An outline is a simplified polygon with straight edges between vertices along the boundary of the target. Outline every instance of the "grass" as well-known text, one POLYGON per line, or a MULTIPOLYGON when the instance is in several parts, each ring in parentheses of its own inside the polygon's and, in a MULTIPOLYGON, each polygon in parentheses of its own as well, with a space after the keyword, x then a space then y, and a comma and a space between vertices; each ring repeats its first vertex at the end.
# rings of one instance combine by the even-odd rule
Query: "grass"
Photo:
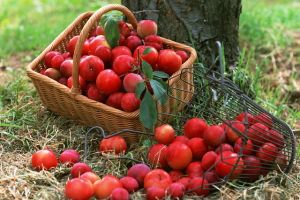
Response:
MULTIPOLYGON (((80 14, 89 10, 95 10, 108 3, 113 3, 118 1, 91 1, 87 3, 79 0, 57 1, 43 0, 37 1, 31 0, 17 1, 8 0, 0 2, 0 61, 5 65, 12 56, 24 52, 30 52, 34 55, 22 59, 23 67, 13 69, 5 74, 0 71, 0 76, 5 77, 5 81, 0 82, 0 154, 1 158, 0 179, 0 196, 4 199, 63 199, 63 186, 68 178, 69 169, 62 166, 50 173, 46 172, 35 172, 30 165, 30 157, 36 150, 44 148, 52 148, 58 155, 65 149, 72 148, 77 150, 83 156, 84 138, 84 133, 90 128, 74 121, 55 115, 42 106, 38 94, 26 74, 25 65, 41 52, 68 25, 80 14)), ((299 33, 299 27, 300 15, 299 11, 300 4, 296 1, 262 1, 243 1, 243 12, 241 16, 240 31, 240 40, 241 58, 237 67, 226 72, 241 87, 250 94, 256 97, 255 101, 277 117, 285 121, 294 129, 300 129, 300 113, 299 100, 291 101, 292 92, 298 88, 294 83, 299 83, 300 51, 295 40, 295 34, 299 33), (281 78, 285 80, 275 85, 274 81, 281 78), (289 76, 284 77, 282 72, 289 72, 289 76)), ((216 190, 217 191, 206 199, 299 199, 299 172, 300 144, 297 148, 296 160, 291 173, 285 174, 273 172, 266 177, 250 185, 226 184, 216 190)), ((95 132, 89 136, 89 150, 88 161, 93 168, 98 170, 101 177, 108 171, 101 170, 102 158, 98 154, 99 133, 95 132)), ((118 165, 123 167, 122 173, 127 170, 124 162, 119 163, 109 162, 109 170, 119 174, 118 165)), ((140 149, 134 146, 130 155, 142 160, 145 156, 140 154, 140 149)))

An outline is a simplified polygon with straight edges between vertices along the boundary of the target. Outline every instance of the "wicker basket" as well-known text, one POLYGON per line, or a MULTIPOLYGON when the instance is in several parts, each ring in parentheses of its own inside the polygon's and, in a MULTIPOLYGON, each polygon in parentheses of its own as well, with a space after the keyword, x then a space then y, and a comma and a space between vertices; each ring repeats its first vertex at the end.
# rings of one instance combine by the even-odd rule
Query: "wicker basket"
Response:
MULTIPOLYGON (((113 10, 121 11, 128 19, 133 30, 136 30, 137 22, 132 12, 127 8, 118 4, 111 4, 101 8, 95 12, 87 12, 80 15, 33 61, 27 66, 27 74, 31 79, 44 105, 55 114, 60 115, 73 120, 76 120, 86 125, 95 126, 100 126, 110 133, 117 132, 126 129, 130 129, 140 131, 146 130, 139 120, 139 110, 132 112, 127 112, 119 110, 96 101, 92 100, 81 94, 79 83, 79 62, 81 55, 81 50, 84 42, 87 38, 91 30, 97 26, 102 16, 106 13, 113 10), (42 69, 46 68, 44 61, 45 55, 50 51, 58 51, 62 53, 67 52, 67 44, 70 39, 76 35, 80 35, 75 50, 73 58, 73 69, 72 73, 73 79, 73 87, 71 89, 39 73, 42 69)), ((171 48, 177 50, 183 50, 189 53, 190 57, 186 62, 182 64, 181 68, 170 77, 169 86, 181 89, 185 91, 193 91, 193 86, 180 80, 179 75, 182 69, 191 67, 196 58, 196 53, 194 49, 179 43, 163 38, 162 39, 164 48, 171 48)), ((166 106, 157 105, 159 111, 165 113, 170 113, 179 111, 186 105, 175 99, 169 99, 166 106)), ((139 139, 139 135, 133 133, 123 134, 128 143, 136 143, 139 139)), ((185 92, 175 92, 174 95, 186 102, 192 98, 192 94, 186 96, 185 92)), ((191 72, 185 79, 193 81, 191 72)))

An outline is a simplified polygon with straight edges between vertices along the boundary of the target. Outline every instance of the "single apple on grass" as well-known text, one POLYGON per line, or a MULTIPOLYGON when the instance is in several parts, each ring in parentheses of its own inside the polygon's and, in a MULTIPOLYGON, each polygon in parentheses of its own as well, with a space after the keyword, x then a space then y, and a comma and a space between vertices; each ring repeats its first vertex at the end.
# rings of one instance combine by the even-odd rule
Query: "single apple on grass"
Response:
POLYGON ((175 131, 173 127, 171 125, 167 124, 164 124, 160 126, 156 128, 155 127, 154 134, 155 140, 160 143, 165 144, 171 144, 175 136, 175 131))
POLYGON ((165 189, 172 183, 173 183, 172 179, 168 173, 165 170, 161 169, 154 169, 150 171, 149 171, 145 177, 144 180, 144 187, 146 190, 151 187, 156 186, 165 189))
POLYGON ((127 176, 132 177, 136 179, 139 185, 139 188, 143 188, 144 186, 144 179, 147 174, 151 171, 150 167, 145 164, 139 163, 140 164, 136 164, 129 168, 129 170, 127 172, 127 176))
POLYGON ((182 142, 176 142, 170 144, 167 149, 167 153, 166 156, 168 165, 173 169, 182 170, 184 169, 191 163, 193 156, 191 149, 190 150, 189 146, 182 142))
POLYGON ((95 193, 96 198, 99 199, 105 199, 109 197, 116 188, 123 188, 122 184, 118 178, 116 176, 108 174, 108 175, 103 176, 102 179, 94 182, 93 186, 95 193))
POLYGON ((88 164, 79 162, 77 163, 76 163, 72 166, 71 170, 70 174, 71 173, 72 178, 77 178, 81 176, 83 174, 90 171, 91 172, 92 170, 90 166, 88 164))
POLYGON ((75 200, 79 199, 83 199, 87 200, 93 197, 94 196, 94 192, 93 185, 88 179, 82 178, 75 178, 70 180, 66 183, 65 190, 65 196, 66 198, 75 200))
POLYGON ((54 152, 52 150, 48 149, 43 149, 36 152, 32 155, 31 160, 32 167, 36 169, 37 171, 46 170, 50 170, 58 165, 58 161, 56 156, 54 152))
POLYGON ((204 132, 208 127, 208 126, 205 120, 197 118, 192 118, 187 121, 184 126, 184 135, 191 139, 191 138, 196 137, 198 137, 203 138, 203 134, 204 132))
POLYGON ((148 162, 153 168, 157 167, 162 168, 162 169, 167 167, 168 165, 166 158, 167 148, 167 146, 161 143, 159 143, 154 145, 148 150, 147 159, 148 157, 148 162))
POLYGON ((79 162, 80 158, 80 154, 75 150, 71 149, 70 149, 63 151, 60 155, 59 160, 60 158, 60 163, 65 164, 66 164, 66 166, 70 167, 74 165, 75 163, 79 162))
POLYGON ((119 135, 115 135, 115 136, 105 139, 102 139, 100 143, 100 152, 107 153, 124 154, 127 150, 127 145, 126 141, 123 137, 119 135))

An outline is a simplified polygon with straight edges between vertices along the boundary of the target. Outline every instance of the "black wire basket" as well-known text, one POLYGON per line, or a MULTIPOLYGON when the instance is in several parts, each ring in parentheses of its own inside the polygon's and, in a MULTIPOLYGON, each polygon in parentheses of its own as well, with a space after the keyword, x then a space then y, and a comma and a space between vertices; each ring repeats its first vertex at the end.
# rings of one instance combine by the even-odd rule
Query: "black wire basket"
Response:
MULTIPOLYGON (((191 85, 194 91, 184 91, 188 94, 192 93, 193 97, 190 102, 185 102, 185 109, 181 112, 171 115, 163 113, 159 113, 159 117, 160 123, 173 125, 175 121, 179 126, 174 127, 179 134, 183 134, 183 127, 187 121, 193 118, 199 118, 205 120, 208 125, 220 125, 226 127, 224 133, 230 128, 241 138, 240 152, 238 152, 238 160, 234 163, 230 162, 228 158, 222 157, 219 161, 233 166, 231 172, 226 176, 222 178, 219 183, 223 183, 233 179, 238 179, 248 181, 256 180, 261 175, 265 175, 274 169, 285 173, 290 172, 294 161, 296 150, 296 140, 293 132, 289 126, 283 121, 275 117, 242 92, 232 81, 224 77, 222 62, 222 51, 220 42, 216 42, 219 48, 219 56, 220 72, 205 68, 200 64, 192 66, 193 70, 182 70, 181 76, 181 80, 187 82, 183 77, 188 77, 184 74, 189 73, 193 76, 194 81, 191 85), (243 124, 245 128, 243 132, 239 131, 234 124, 243 124), (239 115, 244 115, 243 121, 236 121, 239 115), (251 154, 245 152, 251 150, 251 154)), ((182 101, 171 94, 176 94, 177 88, 169 88, 169 98, 173 98, 179 101, 182 101)), ((207 173, 202 176, 205 178, 207 173)), ((222 145, 220 145, 221 150, 222 152, 222 145)), ((210 168, 214 169, 215 165, 210 168)))

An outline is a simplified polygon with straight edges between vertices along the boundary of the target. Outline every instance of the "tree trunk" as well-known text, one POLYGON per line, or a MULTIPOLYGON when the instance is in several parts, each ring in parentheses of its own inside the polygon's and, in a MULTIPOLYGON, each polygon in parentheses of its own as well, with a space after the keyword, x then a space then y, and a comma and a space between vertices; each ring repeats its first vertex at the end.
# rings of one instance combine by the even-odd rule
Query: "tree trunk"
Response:
POLYGON ((239 17, 241 13, 241 0, 226 0, 222 1, 218 0, 204 1, 206 0, 150 0, 121 0, 122 4, 130 9, 135 15, 138 21, 145 19, 150 19, 156 21, 158 25, 158 35, 162 37, 170 39, 174 41, 194 47, 198 53, 198 61, 204 64, 205 67, 211 67, 214 56, 218 56, 215 41, 220 41, 224 47, 226 67, 235 66, 238 60, 239 54, 239 41, 238 37, 239 25, 239 17))

